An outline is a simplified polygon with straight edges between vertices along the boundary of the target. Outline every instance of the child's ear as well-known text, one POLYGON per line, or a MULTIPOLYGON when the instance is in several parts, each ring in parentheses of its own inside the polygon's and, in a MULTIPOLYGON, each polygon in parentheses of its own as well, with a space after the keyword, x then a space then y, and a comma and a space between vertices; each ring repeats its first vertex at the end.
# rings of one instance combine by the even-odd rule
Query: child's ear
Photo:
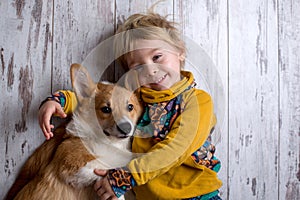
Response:
POLYGON ((92 79, 86 68, 79 64, 75 63, 76 64, 72 64, 70 69, 71 79, 72 85, 77 97, 79 102, 80 102, 82 98, 89 97, 93 94, 96 88, 96 85, 92 79))

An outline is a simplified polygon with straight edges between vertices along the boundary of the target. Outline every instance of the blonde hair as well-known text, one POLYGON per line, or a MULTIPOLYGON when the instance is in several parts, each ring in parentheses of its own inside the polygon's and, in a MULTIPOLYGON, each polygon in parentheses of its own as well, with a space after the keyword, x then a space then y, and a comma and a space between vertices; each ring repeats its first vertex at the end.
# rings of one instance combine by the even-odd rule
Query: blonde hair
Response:
MULTIPOLYGON (((169 21, 164 17, 158 14, 150 12, 146 14, 134 14, 127 18, 123 24, 119 26, 116 32, 114 44, 114 52, 117 59, 123 67, 128 68, 126 60, 126 55, 130 54, 131 51, 135 50, 135 42, 140 39, 151 40, 161 40, 167 43, 173 47, 181 53, 179 54, 185 55, 186 51, 186 48, 184 43, 180 36, 179 30, 175 27, 175 23, 169 21)), ((183 59, 181 62, 181 68, 185 64, 183 59)))

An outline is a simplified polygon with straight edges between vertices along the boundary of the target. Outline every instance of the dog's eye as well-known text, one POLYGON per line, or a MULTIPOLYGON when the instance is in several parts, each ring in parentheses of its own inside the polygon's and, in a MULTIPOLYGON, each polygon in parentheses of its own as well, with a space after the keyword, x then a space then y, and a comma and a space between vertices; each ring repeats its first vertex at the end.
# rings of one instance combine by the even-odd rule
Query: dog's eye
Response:
POLYGON ((104 107, 102 107, 101 110, 103 113, 111 113, 112 111, 110 107, 106 106, 104 107))
POLYGON ((133 110, 134 106, 131 104, 129 104, 128 107, 129 112, 133 110))

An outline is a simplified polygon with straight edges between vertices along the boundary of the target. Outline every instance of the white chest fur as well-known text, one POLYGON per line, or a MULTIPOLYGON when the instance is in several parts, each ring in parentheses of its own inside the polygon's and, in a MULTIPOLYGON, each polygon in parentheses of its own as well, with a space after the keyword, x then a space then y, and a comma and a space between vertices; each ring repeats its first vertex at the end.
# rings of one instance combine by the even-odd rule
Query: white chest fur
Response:
POLYGON ((67 127, 67 132, 75 136, 80 137, 83 144, 90 154, 96 157, 96 159, 88 162, 85 166, 80 169, 76 174, 70 177, 66 181, 74 187, 78 188, 87 186, 92 184, 101 177, 97 176, 94 172, 94 169, 111 169, 124 166, 132 159, 132 154, 129 149, 130 138, 119 138, 111 136, 107 136, 102 132, 101 128, 96 121, 92 124, 90 120, 88 123, 79 116, 74 115, 72 120, 67 127))

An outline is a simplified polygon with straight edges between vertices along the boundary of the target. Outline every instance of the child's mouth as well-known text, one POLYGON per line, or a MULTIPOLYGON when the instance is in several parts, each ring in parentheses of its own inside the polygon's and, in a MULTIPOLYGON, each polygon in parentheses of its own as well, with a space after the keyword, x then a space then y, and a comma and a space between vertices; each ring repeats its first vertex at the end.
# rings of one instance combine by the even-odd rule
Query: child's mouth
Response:
POLYGON ((156 81, 153 83, 158 84, 159 84, 166 78, 167 74, 166 74, 160 78, 156 81))

